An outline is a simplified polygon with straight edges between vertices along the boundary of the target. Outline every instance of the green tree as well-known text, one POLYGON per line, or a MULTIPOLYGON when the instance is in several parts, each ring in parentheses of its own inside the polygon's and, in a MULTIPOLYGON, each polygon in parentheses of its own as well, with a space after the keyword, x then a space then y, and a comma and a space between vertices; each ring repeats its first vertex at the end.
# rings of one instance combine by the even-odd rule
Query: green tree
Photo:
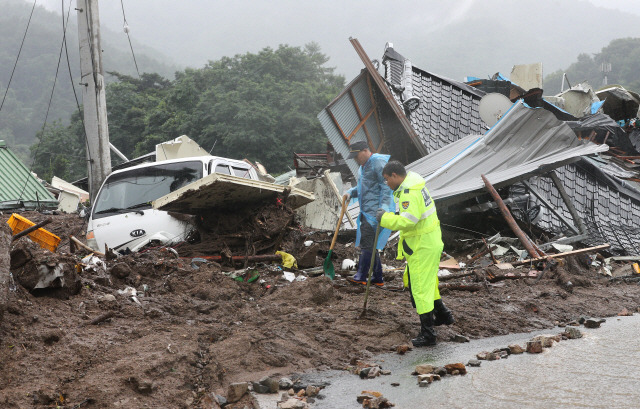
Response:
MULTIPOLYGON (((32 164, 27 162, 27 166, 31 165, 34 172, 38 174, 40 178, 50 181, 54 175, 68 181, 73 181, 83 177, 87 174, 85 147, 83 130, 75 125, 64 126, 57 121, 35 134, 39 141, 31 147, 32 164)), ((81 124, 79 115, 75 114, 75 120, 81 124)))

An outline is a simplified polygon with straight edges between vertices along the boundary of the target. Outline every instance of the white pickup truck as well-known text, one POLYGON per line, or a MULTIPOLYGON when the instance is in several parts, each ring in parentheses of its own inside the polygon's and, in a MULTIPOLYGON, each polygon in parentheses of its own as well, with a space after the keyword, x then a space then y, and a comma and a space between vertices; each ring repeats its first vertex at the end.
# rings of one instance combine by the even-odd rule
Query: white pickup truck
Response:
POLYGON ((152 209, 151 202, 186 185, 196 181, 212 173, 219 173, 258 180, 258 175, 251 165, 243 161, 213 156, 199 156, 144 164, 116 171, 110 174, 105 180, 92 207, 88 223, 86 237, 88 245, 95 250, 104 251, 105 244, 112 250, 122 252, 127 250, 134 252, 151 243, 170 244, 182 241, 193 228, 190 223, 176 219, 164 211, 152 209))

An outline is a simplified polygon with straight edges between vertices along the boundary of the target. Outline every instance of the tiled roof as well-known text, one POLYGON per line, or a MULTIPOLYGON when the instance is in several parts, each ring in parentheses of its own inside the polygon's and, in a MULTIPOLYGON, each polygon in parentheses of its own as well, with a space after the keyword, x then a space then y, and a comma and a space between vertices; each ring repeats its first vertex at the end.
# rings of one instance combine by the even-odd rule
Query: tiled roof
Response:
MULTIPOLYGON (((413 95, 420 98, 421 102, 417 109, 411 112, 407 112, 407 116, 412 126, 419 135, 422 142, 429 153, 471 134, 482 134, 487 129, 480 118, 478 108, 479 101, 485 93, 468 85, 433 74, 412 66, 412 77, 413 95)), ((383 59, 386 79, 397 102, 402 106, 402 76, 404 72, 404 58, 391 48, 387 48, 383 59)))
MULTIPOLYGON (((579 162, 565 166, 556 170, 557 174, 588 230, 589 238, 582 242, 587 245, 611 243, 611 251, 618 254, 640 254, 640 226, 639 222, 640 208, 640 189, 637 183, 621 180, 614 177, 608 177, 594 159, 582 158, 579 162)), ((557 189, 549 178, 535 178, 528 181, 531 185, 546 196, 551 204, 569 220, 572 218, 557 189)), ((548 211, 543 211, 540 217, 534 224, 548 232, 559 233, 565 232, 568 228, 554 215, 548 211)), ((519 190, 517 186, 513 190, 519 190)))

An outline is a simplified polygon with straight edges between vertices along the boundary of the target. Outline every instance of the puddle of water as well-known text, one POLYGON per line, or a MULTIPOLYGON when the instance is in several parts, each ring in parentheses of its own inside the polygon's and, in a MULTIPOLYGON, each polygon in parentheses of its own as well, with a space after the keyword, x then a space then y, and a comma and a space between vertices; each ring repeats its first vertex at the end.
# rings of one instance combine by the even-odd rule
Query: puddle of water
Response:
MULTIPOLYGON (((415 349, 403 356, 391 354, 381 356, 374 361, 382 364, 383 368, 393 371, 391 375, 365 380, 344 371, 327 371, 304 376, 310 383, 325 381, 332 383, 321 392, 325 396, 311 407, 315 409, 354 409, 363 407, 355 401, 357 394, 363 390, 379 391, 399 408, 431 408, 436 407, 459 408, 548 408, 552 407, 575 408, 636 408, 640 406, 640 314, 632 317, 609 318, 599 329, 580 328, 584 335, 582 339, 562 341, 538 355, 524 354, 497 361, 483 361, 480 368, 469 368, 467 376, 449 376, 424 388, 418 387, 416 378, 410 374, 418 363, 428 363, 439 365, 458 362, 467 363, 477 352, 503 347, 514 343, 523 344, 537 334, 556 334, 564 330, 560 328, 523 334, 515 334, 478 340, 463 344, 442 343, 431 349, 415 349), (395 382, 399 383, 398 388, 390 385, 395 382)), ((264 409, 276 408, 274 401, 263 405, 264 409)))

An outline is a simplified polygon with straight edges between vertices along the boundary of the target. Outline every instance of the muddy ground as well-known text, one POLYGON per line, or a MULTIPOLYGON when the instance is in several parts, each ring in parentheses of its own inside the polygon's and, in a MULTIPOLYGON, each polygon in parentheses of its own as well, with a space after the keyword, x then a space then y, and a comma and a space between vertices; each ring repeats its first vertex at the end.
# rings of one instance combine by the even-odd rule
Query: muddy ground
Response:
MULTIPOLYGON (((258 265, 259 279, 252 282, 236 281, 227 274, 245 265, 192 264, 191 258, 177 258, 170 252, 156 249, 106 262, 106 270, 86 268, 77 274, 75 267, 84 253, 69 254, 69 234, 83 238, 84 222, 75 215, 47 216, 28 211, 22 215, 35 222, 51 217, 55 220, 46 228, 63 238, 57 254, 48 253, 24 238, 13 243, 12 272, 17 282, 14 291, 9 291, 6 311, 0 323, 0 408, 159 408, 186 408, 207 407, 206 396, 212 392, 224 395, 229 382, 256 381, 266 375, 280 376, 313 369, 344 368, 350 360, 388 351, 395 345, 408 343, 418 330, 418 317, 409 302, 408 292, 392 290, 401 286, 401 272, 385 272, 388 289, 372 288, 366 318, 360 319, 364 299, 363 288, 348 284, 339 270, 333 283, 323 276, 288 283, 277 266, 258 265), (31 291, 34 273, 41 267, 64 270, 65 289, 31 291), (136 298, 117 292, 128 287, 137 289, 136 298)), ((458 320, 452 327, 438 327, 438 341, 447 342, 455 333, 475 338, 554 327, 582 316, 605 317, 616 315, 624 308, 635 312, 640 304, 640 288, 636 283, 614 282, 596 272, 582 257, 572 257, 537 281, 534 277, 487 282, 487 272, 503 275, 503 271, 476 269, 476 275, 446 282, 479 286, 477 291, 442 290, 443 299, 458 320)), ((297 256, 310 251, 301 243, 312 238, 316 243, 306 258, 306 265, 321 265, 332 238, 326 233, 308 234, 287 220, 282 226, 290 231, 282 237, 275 235, 281 247, 297 256)), ((355 250, 345 235, 334 251, 336 268, 345 257, 354 257, 355 250)), ((256 243, 245 239, 237 244, 249 248, 256 243)), ((5 223, 10 214, 3 214, 0 223, 5 223)))

